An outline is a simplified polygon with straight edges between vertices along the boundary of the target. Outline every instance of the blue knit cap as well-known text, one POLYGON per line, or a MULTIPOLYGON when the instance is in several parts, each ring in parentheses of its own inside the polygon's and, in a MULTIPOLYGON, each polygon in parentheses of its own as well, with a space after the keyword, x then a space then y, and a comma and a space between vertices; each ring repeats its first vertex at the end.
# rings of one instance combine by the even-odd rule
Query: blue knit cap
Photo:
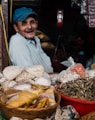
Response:
POLYGON ((38 15, 37 14, 33 9, 25 7, 20 7, 22 8, 19 8, 14 11, 13 18, 13 23, 17 22, 18 21, 23 21, 30 15, 34 15, 37 19, 38 15))

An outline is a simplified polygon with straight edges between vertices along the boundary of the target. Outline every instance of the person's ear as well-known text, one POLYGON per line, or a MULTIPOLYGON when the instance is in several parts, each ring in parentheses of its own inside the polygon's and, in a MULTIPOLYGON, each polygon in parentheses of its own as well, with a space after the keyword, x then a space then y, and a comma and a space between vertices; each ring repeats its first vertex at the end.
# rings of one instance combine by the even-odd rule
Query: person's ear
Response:
POLYGON ((18 28, 16 24, 14 24, 13 27, 16 32, 18 32, 18 28))

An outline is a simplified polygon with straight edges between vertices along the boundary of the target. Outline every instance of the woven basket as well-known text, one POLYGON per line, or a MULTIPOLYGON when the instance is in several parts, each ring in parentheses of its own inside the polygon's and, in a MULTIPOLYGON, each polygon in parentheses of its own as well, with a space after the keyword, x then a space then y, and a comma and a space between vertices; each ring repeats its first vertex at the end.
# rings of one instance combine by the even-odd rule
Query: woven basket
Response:
POLYGON ((27 110, 23 108, 10 108, 6 107, 6 105, 1 102, 0 103, 0 111, 9 119, 14 116, 16 117, 20 117, 20 118, 32 120, 36 118, 42 118, 43 119, 47 117, 48 116, 52 115, 53 111, 54 113, 57 107, 60 103, 61 97, 60 95, 56 90, 55 93, 56 104, 52 106, 46 108, 36 109, 38 108, 33 108, 29 109, 29 107, 27 110))

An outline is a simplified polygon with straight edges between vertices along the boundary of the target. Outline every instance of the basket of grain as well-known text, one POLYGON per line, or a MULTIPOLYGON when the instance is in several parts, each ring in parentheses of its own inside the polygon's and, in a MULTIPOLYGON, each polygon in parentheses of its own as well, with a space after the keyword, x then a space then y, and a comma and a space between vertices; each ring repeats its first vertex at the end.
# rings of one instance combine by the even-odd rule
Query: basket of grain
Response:
MULTIPOLYGON (((7 118, 8 119, 9 119, 14 116, 19 117, 25 119, 33 120, 33 119, 37 118, 41 118, 43 119, 47 117, 48 116, 52 115, 53 111, 54 113, 57 107, 60 103, 61 98, 59 94, 55 89, 54 92, 55 103, 51 105, 47 104, 49 103, 48 99, 44 98, 44 101, 41 97, 40 95, 40 99, 36 93, 35 96, 32 92, 32 95, 30 95, 31 93, 28 91, 9 90, 8 92, 5 92, 9 94, 7 95, 8 97, 13 95, 14 93, 15 95, 15 96, 9 100, 8 99, 7 97, 6 99, 6 94, 4 93, 0 98, 1 102, 0 100, 0 110, 7 118), (23 100, 25 101, 26 99, 27 98, 31 99, 31 101, 30 101, 25 104, 23 101, 23 100), (21 94, 22 96, 18 98, 18 92, 20 96, 21 94), (18 105, 22 103, 23 103, 23 105, 18 105), (26 96, 27 91, 28 93, 26 96), (14 99, 16 100, 11 100, 14 99), (17 98, 19 99, 16 99, 17 98), (39 101, 41 102, 38 102, 39 101)), ((50 99, 51 103, 53 103, 52 100, 53 99, 50 99)), ((46 93, 43 95, 44 96, 46 93)))

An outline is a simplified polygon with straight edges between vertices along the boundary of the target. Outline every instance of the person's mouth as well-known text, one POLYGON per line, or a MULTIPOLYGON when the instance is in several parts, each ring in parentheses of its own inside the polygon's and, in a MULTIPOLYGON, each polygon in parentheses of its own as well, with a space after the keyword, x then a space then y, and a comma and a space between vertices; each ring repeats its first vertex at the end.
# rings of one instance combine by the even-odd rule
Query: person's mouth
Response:
POLYGON ((33 29, 29 29, 31 30, 27 30, 24 32, 29 33, 36 31, 33 29))

